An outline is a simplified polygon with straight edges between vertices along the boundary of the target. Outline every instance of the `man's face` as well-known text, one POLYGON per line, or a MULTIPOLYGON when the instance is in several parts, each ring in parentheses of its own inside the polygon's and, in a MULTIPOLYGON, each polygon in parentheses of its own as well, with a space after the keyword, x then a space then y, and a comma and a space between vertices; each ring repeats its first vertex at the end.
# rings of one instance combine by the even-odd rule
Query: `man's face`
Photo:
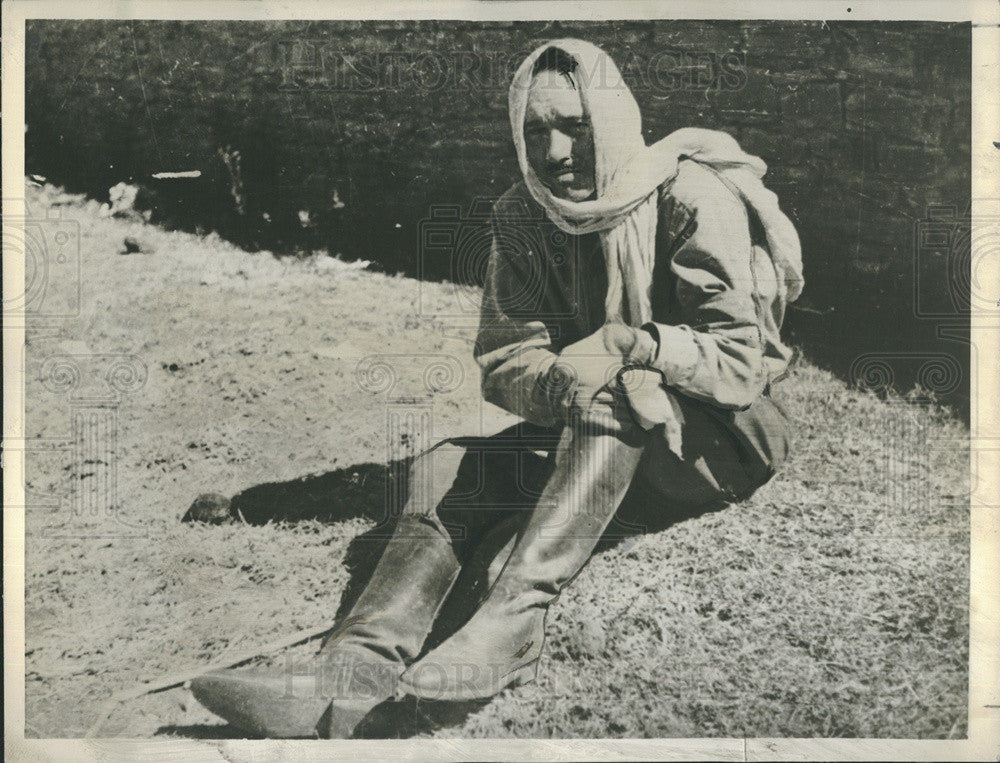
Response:
POLYGON ((590 122, 584 112, 579 93, 568 77, 553 71, 541 71, 532 79, 529 90, 524 130, 528 162, 540 180, 555 196, 572 201, 584 201, 595 192, 593 135, 590 122))

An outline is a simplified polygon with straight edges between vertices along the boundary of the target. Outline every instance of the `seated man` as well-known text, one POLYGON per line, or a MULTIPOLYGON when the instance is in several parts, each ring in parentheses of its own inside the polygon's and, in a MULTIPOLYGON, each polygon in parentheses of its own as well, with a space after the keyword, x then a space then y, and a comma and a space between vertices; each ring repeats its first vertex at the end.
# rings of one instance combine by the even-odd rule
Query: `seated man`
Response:
POLYGON ((427 699, 480 699, 534 677, 542 650, 546 609, 589 559, 630 487, 651 498, 659 509, 719 506, 744 499, 770 479, 788 451, 788 423, 769 395, 770 385, 784 374, 791 353, 778 337, 785 307, 802 289, 800 254, 794 229, 760 181, 765 166, 722 132, 681 130, 648 147, 643 141, 638 106, 610 58, 601 50, 577 39, 544 44, 524 61, 510 86, 510 119, 523 178, 493 208, 493 240, 476 351, 485 399, 521 416, 526 422, 493 437, 446 440, 415 459, 408 501, 371 580, 345 620, 320 650, 317 669, 305 676, 259 676, 224 670, 195 680, 191 689, 201 702, 236 725, 265 736, 349 736, 371 708, 400 691, 427 699), (481 604, 462 628, 424 655, 426 637, 463 564, 492 543, 501 527, 515 527, 516 535, 495 560, 500 569, 481 604))

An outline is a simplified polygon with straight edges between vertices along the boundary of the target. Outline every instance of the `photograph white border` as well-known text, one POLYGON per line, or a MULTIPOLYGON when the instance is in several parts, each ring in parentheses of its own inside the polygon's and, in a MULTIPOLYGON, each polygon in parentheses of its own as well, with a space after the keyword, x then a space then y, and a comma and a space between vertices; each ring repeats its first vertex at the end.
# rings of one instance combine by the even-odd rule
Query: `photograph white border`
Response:
MULTIPOLYGON (((1000 492, 1000 470, 995 451, 981 456, 980 467, 990 457, 989 474, 978 471, 978 494, 972 496, 971 547, 969 738, 961 740, 807 739, 640 739, 502 740, 456 739, 290 741, 74 739, 24 739, 24 509, 4 510, 4 644, 5 752, 9 760, 163 758, 191 760, 319 760, 349 758, 471 760, 670 759, 677 760, 996 760, 1000 754, 1000 521, 987 507, 1000 492)), ((30 18, 189 19, 326 19, 583 20, 642 19, 906 20, 972 21, 972 199, 1000 199, 1000 91, 1000 5, 995 0, 874 2, 870 0, 765 0, 753 3, 694 1, 560 1, 434 2, 374 0, 363 2, 175 0, 171 1, 92 2, 10 0, 2 5, 3 220, 23 219, 25 20, 30 18)), ((998 307, 991 311, 973 306, 972 369, 971 442, 1000 441, 1000 287, 1000 259, 996 250, 978 271, 982 282, 997 284, 998 307)), ((24 380, 24 328, 3 326, 4 506, 24 506, 23 468, 24 380)), ((4 301, 23 293, 24 261, 3 253, 4 301)))

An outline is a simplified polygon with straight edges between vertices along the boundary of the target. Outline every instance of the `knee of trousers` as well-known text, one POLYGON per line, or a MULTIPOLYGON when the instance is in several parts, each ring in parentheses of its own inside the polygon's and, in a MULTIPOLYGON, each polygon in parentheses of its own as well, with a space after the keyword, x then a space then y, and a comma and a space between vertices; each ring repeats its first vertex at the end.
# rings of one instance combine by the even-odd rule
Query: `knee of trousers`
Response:
POLYGON ((467 456, 467 448, 448 439, 414 457, 408 466, 405 482, 397 487, 396 493, 406 495, 402 514, 436 518, 442 500, 453 487, 462 470, 463 462, 467 456))
POLYGON ((484 438, 459 438, 444 441, 414 459, 409 468, 408 494, 403 513, 423 516, 448 532, 454 541, 474 540, 500 520, 521 508, 528 509, 536 502, 548 468, 547 455, 533 451, 533 442, 511 437, 495 436, 484 438))

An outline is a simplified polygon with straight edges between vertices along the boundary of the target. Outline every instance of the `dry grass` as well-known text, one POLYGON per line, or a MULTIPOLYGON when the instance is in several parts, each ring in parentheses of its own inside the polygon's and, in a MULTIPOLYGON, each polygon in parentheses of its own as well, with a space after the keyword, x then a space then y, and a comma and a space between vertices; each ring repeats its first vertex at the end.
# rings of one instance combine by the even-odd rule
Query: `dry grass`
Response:
MULTIPOLYGON (((27 712, 29 736, 77 736, 84 732, 109 694, 175 672, 333 620, 351 571, 345 564, 350 542, 374 523, 354 500, 380 501, 380 485, 367 486, 368 466, 386 462, 386 395, 361 391, 353 379, 358 360, 372 353, 390 354, 400 376, 393 399, 419 392, 427 353, 458 357, 465 381, 433 402, 436 435, 502 425, 504 418, 480 403, 467 330, 448 330, 440 319, 417 313, 421 295, 428 313, 453 311, 459 299, 453 288, 345 268, 244 253, 218 241, 95 216, 95 206, 73 201, 60 209, 81 223, 83 303, 80 317, 27 330, 27 434, 30 439, 67 437, 71 400, 39 382, 40 365, 53 354, 137 354, 149 369, 145 387, 120 401, 116 460, 118 514, 136 528, 128 538, 113 518, 75 516, 69 508, 74 481, 86 482, 68 451, 37 448, 28 453, 28 497, 33 506, 60 501, 60 508, 31 508, 26 521, 27 712), (179 523, 194 495, 208 491, 232 494, 252 486, 333 471, 353 490, 324 520, 212 526, 179 523), (124 235, 138 235, 154 254, 119 256, 124 235)), ((803 361, 775 394, 797 423, 795 456, 779 476, 749 501, 626 542, 597 556, 551 612, 540 682, 506 692, 489 704, 411 733, 487 737, 802 736, 963 737, 966 727, 969 539, 966 429, 937 407, 853 391, 829 374, 803 361)), ((231 733, 180 689, 130 702, 109 720, 107 734, 217 736, 231 733)), ((43 212, 56 192, 28 190, 43 212)))

